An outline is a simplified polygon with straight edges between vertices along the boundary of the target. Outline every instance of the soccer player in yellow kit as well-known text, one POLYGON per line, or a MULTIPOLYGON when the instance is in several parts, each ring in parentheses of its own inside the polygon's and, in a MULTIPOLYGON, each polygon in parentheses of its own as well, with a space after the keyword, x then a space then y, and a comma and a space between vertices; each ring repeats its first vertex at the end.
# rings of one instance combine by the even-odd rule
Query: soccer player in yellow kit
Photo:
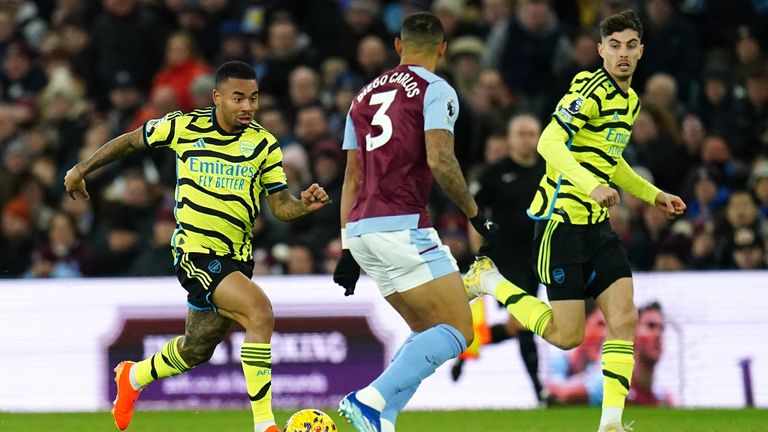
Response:
POLYGON ((633 302, 633 286, 630 267, 624 248, 608 221, 608 208, 619 203, 620 197, 613 184, 657 207, 669 218, 680 216, 687 207, 679 197, 663 192, 635 173, 622 157, 640 108, 640 100, 630 85, 633 73, 643 52, 641 24, 634 12, 628 10, 605 19, 601 24, 601 42, 598 47, 604 67, 592 72, 581 72, 574 77, 569 90, 559 103, 536 148, 546 161, 546 171, 528 210, 528 215, 536 221, 534 240, 534 267, 540 281, 546 286, 551 307, 525 292, 502 277, 491 260, 480 256, 464 278, 469 297, 488 293, 503 303, 521 324, 558 347, 569 349, 580 344, 584 336, 584 298, 594 297, 605 317, 608 331, 602 350, 603 387, 603 406, 599 432, 623 432, 622 414, 632 375, 634 330, 637 319, 637 310, 633 302))
POLYGON ((253 120, 258 104, 258 86, 255 71, 245 62, 233 61, 222 64, 216 72, 213 99, 215 106, 186 113, 172 112, 159 119, 150 120, 140 128, 111 140, 89 157, 68 171, 65 178, 65 188, 72 198, 77 194, 88 199, 84 177, 95 169, 144 148, 168 148, 177 154, 177 179, 174 214, 177 224, 171 243, 176 271, 180 283, 188 292, 188 311, 185 334, 172 339, 156 354, 139 362, 124 361, 115 368, 118 390, 113 411, 116 426, 122 430, 128 427, 141 389, 157 379, 178 375, 210 359, 216 347, 228 332, 233 322, 238 322, 246 331, 241 358, 254 419, 254 432, 279 432, 271 408, 271 349, 270 340, 274 325, 271 303, 259 286, 253 282, 252 228, 259 211, 259 197, 264 192, 271 211, 280 221, 291 221, 323 207, 329 200, 327 193, 318 184, 312 184, 296 198, 287 191, 286 177, 282 167, 282 153, 275 137, 253 120))

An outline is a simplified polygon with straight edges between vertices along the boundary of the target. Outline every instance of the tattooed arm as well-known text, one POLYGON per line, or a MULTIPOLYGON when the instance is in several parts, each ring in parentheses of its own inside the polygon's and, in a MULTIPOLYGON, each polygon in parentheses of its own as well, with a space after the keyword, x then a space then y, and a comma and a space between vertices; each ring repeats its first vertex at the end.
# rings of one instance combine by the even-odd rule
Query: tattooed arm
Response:
POLYGON ((319 209, 326 205, 331 200, 322 187, 321 188, 316 182, 300 193, 302 199, 298 199, 284 189, 276 193, 266 196, 270 209, 276 218, 284 222, 290 222, 319 209))
POLYGON ((427 160, 429 166, 435 179, 445 193, 469 219, 478 215, 478 206, 469 191, 454 152, 454 139, 452 133, 446 130, 438 129, 432 129, 425 133, 427 160))
POLYGON ((85 160, 78 163, 67 172, 64 182, 66 191, 74 200, 76 191, 87 200, 89 196, 85 187, 85 183, 84 179, 87 174, 107 164, 116 160, 121 159, 138 150, 144 148, 142 132, 142 126, 135 130, 112 139, 101 147, 89 157, 85 160))

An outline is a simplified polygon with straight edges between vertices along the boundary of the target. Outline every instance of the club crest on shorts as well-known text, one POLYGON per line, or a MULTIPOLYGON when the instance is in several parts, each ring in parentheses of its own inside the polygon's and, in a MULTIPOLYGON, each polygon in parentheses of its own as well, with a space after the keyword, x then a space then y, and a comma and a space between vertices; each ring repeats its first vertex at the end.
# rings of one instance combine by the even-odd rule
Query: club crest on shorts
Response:
POLYGON ((562 284, 565 278, 565 272, 563 268, 557 268, 552 271, 552 275, 555 282, 559 284, 562 284))
POLYGON ((249 157, 254 153, 255 149, 256 146, 254 142, 247 140, 240 140, 239 143, 240 148, 241 152, 244 156, 249 157))
POLYGON ((208 268, 209 271, 217 274, 221 272, 221 263, 217 258, 209 263, 208 268))

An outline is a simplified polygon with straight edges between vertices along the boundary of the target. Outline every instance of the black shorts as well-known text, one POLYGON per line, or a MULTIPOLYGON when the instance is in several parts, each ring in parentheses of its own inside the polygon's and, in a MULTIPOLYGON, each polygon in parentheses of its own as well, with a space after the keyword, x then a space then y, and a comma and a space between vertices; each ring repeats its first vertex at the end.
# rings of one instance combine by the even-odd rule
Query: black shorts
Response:
POLYGON ((189 307, 198 310, 213 310, 215 313, 217 309, 213 302, 212 296, 215 289, 226 276, 234 272, 240 272, 250 279, 253 275, 254 261, 240 261, 221 256, 196 253, 184 253, 179 255, 174 267, 178 278, 181 284, 188 292, 187 301, 189 307))
POLYGON ((582 300, 589 297, 596 298, 614 282, 622 277, 631 277, 630 265, 622 243, 610 226, 607 220, 594 225, 576 225, 561 223, 551 220, 542 220, 535 223, 533 265, 539 280, 546 286, 549 300, 582 300))

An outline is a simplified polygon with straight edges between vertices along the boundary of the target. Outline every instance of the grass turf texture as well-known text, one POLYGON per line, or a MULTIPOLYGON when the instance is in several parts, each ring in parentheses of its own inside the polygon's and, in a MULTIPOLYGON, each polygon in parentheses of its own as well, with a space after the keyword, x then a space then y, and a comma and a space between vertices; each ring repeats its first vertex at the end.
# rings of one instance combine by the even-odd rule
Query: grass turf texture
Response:
MULTIPOLYGON (((472 411, 457 411, 405 412, 398 419, 398 432, 547 432, 553 431, 590 432, 596 431, 600 413, 598 408, 556 408, 546 410, 472 411)), ((693 410, 636 408, 630 407, 625 412, 625 421, 634 421, 634 432, 762 432, 768 430, 768 410, 693 410)), ((137 411, 127 432, 252 432, 250 410, 236 411, 137 411)), ((7 432, 85 432, 117 431, 110 413, 65 413, 33 414, 0 412, 0 431, 7 432)), ((324 409, 336 422, 341 432, 355 432, 333 409, 324 409)), ((281 427, 292 412, 278 411, 275 416, 281 427)))

